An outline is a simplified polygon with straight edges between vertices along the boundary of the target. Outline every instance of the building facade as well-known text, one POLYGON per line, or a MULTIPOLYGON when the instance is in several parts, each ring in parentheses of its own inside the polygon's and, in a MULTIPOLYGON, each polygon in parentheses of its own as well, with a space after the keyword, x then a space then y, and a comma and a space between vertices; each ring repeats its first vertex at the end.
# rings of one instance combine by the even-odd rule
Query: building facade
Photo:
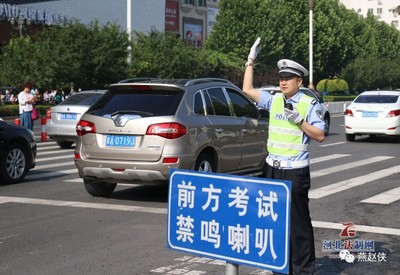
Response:
MULTIPOLYGON (((97 20, 101 26, 107 23, 115 23, 121 26, 122 30, 129 30, 147 33, 153 30, 162 31, 173 31, 189 45, 200 48, 211 31, 217 17, 219 0, 108 0, 60 0, 56 1, 30 0, 14 0, 12 1, 0 0, 0 21, 4 24, 11 24, 11 18, 16 19, 21 16, 26 20, 32 21, 33 18, 40 19, 43 25, 62 24, 70 20, 77 20, 85 25, 97 20)), ((31 26, 25 26, 26 33, 30 34, 28 30, 35 24, 31 26)), ((12 27, 8 30, 15 32, 12 27)))
POLYGON ((365 17, 366 17, 368 13, 372 13, 379 21, 382 21, 394 27, 398 30, 400 30, 400 13, 399 15, 400 0, 339 0, 346 8, 354 10, 357 13, 365 17))

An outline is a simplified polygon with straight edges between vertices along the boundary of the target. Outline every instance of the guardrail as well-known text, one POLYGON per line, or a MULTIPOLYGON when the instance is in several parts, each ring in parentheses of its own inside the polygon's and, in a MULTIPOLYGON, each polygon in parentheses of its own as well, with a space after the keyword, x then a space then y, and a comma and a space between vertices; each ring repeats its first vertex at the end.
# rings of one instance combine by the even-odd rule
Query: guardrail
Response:
POLYGON ((344 101, 340 102, 325 102, 325 104, 327 107, 331 115, 332 114, 343 114, 348 105, 352 102, 350 101, 344 101))

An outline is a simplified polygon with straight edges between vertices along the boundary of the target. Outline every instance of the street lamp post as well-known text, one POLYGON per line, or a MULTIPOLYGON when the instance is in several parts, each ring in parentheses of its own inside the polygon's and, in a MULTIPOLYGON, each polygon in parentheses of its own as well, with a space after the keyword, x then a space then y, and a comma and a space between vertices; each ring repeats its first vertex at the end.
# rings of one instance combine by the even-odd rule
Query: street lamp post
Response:
POLYGON ((309 88, 313 88, 314 90, 313 75, 313 16, 314 0, 308 0, 309 12, 309 88))
POLYGON ((12 17, 10 20, 11 25, 14 27, 14 28, 19 30, 19 34, 21 38, 22 37, 22 33, 25 28, 26 30, 26 26, 29 26, 31 23, 30 19, 26 19, 20 14, 17 21, 15 17, 12 17))
POLYGON ((132 2, 131 0, 127 0, 127 31, 129 43, 128 50, 127 48, 128 52, 127 62, 130 67, 132 60, 132 50, 131 46, 132 32, 132 2))

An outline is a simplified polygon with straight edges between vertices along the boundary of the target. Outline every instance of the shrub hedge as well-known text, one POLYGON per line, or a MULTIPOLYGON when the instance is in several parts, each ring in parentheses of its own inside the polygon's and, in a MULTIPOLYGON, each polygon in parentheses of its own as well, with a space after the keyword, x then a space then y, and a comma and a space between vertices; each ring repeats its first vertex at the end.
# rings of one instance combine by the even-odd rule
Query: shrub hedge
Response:
POLYGON ((325 102, 332 102, 349 101, 353 101, 356 97, 356 95, 350 95, 346 96, 323 96, 325 102))
MULTIPOLYGON (((2 117, 19 116, 19 105, 17 104, 4 104, 0 106, 0 117, 2 117)), ((39 105, 35 106, 37 107, 41 115, 46 115, 46 112, 49 107, 51 107, 51 105, 39 105)))

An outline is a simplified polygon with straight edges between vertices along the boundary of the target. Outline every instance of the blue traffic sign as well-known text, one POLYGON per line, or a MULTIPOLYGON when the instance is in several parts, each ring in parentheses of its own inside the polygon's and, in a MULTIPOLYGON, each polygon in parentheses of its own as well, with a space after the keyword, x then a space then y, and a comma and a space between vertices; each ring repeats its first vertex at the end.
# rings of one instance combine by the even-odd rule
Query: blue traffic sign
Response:
POLYGON ((168 209, 168 246, 172 249, 218 259, 231 263, 249 265, 288 274, 289 265, 291 181, 287 181, 209 173, 171 169, 169 186, 168 209))

